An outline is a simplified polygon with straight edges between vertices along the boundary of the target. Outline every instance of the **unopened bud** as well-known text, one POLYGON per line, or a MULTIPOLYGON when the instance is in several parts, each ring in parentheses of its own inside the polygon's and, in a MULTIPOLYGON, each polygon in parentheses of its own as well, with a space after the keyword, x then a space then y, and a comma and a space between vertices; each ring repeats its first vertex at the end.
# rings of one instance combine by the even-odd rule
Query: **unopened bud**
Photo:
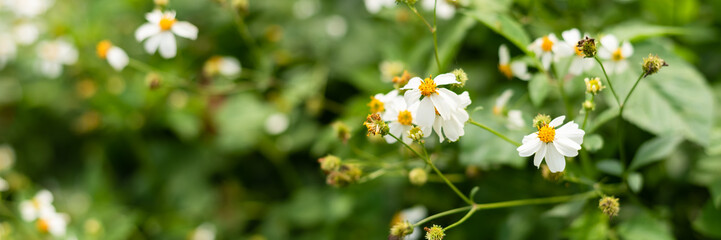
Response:
POLYGON ((596 56, 597 50, 595 42, 595 39, 594 39, 587 36, 585 38, 581 39, 578 43, 576 47, 579 51, 583 53, 586 58, 592 58, 596 56))
POLYGON ((465 86, 466 83, 468 79, 468 77, 464 70, 460 68, 457 69, 453 70, 452 73, 453 74, 456 76, 456 80, 461 83, 459 84, 457 84, 461 87, 465 86))
POLYGON ((413 230, 413 225, 411 224, 407 221, 399 221, 391 227, 389 239, 398 239, 398 240, 402 239, 406 236, 412 234, 413 230))
POLYGON ((384 136, 388 134, 389 130, 388 124, 383 121, 378 113, 368 114, 366 121, 363 123, 367 128, 367 134, 368 136, 373 135, 379 135, 384 136))
POLYGON ((587 100, 583 102, 583 108, 587 111, 591 111, 595 110, 595 103, 591 102, 593 101, 587 100))
POLYGON ((159 74, 151 72, 152 73, 147 74, 145 78, 145 82, 148 87, 152 90, 154 90, 160 87, 161 86, 162 78, 159 74))
POLYGON ((664 60, 660 58, 656 55, 649 54, 649 56, 648 57, 643 59, 643 65, 644 77, 657 73, 661 68, 668 65, 664 60))
POLYGON ((430 228, 426 227, 424 229, 426 232, 425 238, 428 240, 442 240, 445 235, 443 228, 438 225, 434 225, 430 228))
POLYGON ((409 181, 413 184, 419 186, 424 185, 427 181, 427 176, 428 178, 426 171, 421 168, 415 168, 409 172, 409 181))
POLYGON ((247 14, 249 10, 249 1, 247 0, 232 0, 231 5, 237 12, 243 14, 247 14))
POLYGON ((584 79, 586 86, 586 92, 596 95, 599 92, 605 88, 602 83, 598 77, 594 78, 586 78, 584 79))
POLYGON ((409 135, 412 140, 418 142, 422 141, 424 134, 422 130, 418 127, 414 127, 410 130, 409 131, 409 135))
POLYGON ((328 172, 337 170, 340 166, 341 162, 340 158, 337 157, 333 155, 326 155, 328 156, 318 159, 319 164, 320 162, 321 168, 322 170, 328 172))
POLYGON ((550 123, 551 119, 552 118, 548 115, 542 114, 538 114, 533 120, 533 126, 536 128, 540 128, 550 123))
POLYGON ((344 123, 339 121, 338 121, 332 124, 335 134, 343 143, 347 143, 348 140, 351 136, 350 132, 351 132, 349 127, 344 123))
POLYGON ((412 77, 411 76, 407 70, 404 70, 402 74, 399 76, 393 77, 392 80, 393 83, 395 88, 399 89, 407 84, 412 77))
POLYGON ((613 217, 618 215, 620 208, 619 199, 612 196, 603 196, 599 201, 599 209, 601 209, 603 213, 609 217, 613 217))
POLYGON ((154 0, 155 5, 159 7, 164 7, 168 5, 169 1, 170 0, 154 0))

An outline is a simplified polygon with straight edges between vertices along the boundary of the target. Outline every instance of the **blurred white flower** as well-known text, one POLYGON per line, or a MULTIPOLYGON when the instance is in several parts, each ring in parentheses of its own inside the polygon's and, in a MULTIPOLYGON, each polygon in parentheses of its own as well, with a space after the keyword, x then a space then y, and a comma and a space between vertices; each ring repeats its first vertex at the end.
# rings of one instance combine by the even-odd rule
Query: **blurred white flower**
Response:
POLYGON ((289 119, 288 118, 285 114, 281 113, 274 113, 267 118, 265 122, 265 128, 268 133, 272 135, 276 135, 281 133, 285 131, 288 127, 289 123, 289 119))
POLYGON ((436 86, 461 83, 456 80, 455 74, 450 73, 447 73, 436 76, 433 80, 429 77, 424 80, 418 77, 413 78, 401 89, 406 91, 404 95, 407 104, 411 106, 419 102, 416 123, 423 128, 432 126, 435 120, 436 112, 445 120, 450 120, 452 116, 461 103, 460 97, 455 93, 445 88, 440 88, 436 86))
MULTIPOLYGON (((401 97, 397 97, 393 99, 393 103, 388 107, 382 117, 383 121, 388 121, 389 132, 407 144, 409 144, 413 141, 410 137, 410 131, 413 127, 413 124, 417 124, 416 119, 417 103, 410 106, 406 105, 405 100, 401 97)), ((389 135, 383 136, 388 143, 395 143, 396 139, 389 135)), ((431 131, 423 131, 425 137, 429 136, 431 131)))
POLYGON ((238 75, 242 70, 240 62, 236 58, 228 56, 213 56, 207 60, 205 64, 203 69, 206 75, 210 76, 214 76, 218 74, 223 76, 230 77, 238 75))
POLYGON ((105 40, 100 42, 97 46, 96 51, 97 49, 97 55, 102 59, 107 59, 108 63, 117 71, 120 71, 129 64, 129 58, 126 52, 120 48, 113 45, 109 40, 105 40))
POLYGON ((194 230, 193 230, 192 234, 190 238, 192 240, 213 240, 215 239, 216 231, 215 226, 209 223, 203 223, 194 230))
POLYGON ((7 191, 9 188, 9 184, 5 179, 1 178, 0 179, 0 191, 7 191))
POLYGON ((448 2, 450 1, 448 0, 422 0, 421 4, 424 9, 431 12, 435 9, 433 8, 436 7, 436 15, 438 18, 445 19, 449 19, 453 17, 455 13, 456 10, 454 5, 448 2), (435 6, 436 2, 437 1, 437 6, 435 6))
POLYGON ((389 109, 394 103, 395 99, 399 97, 398 90, 393 90, 386 94, 379 93, 371 97, 371 101, 367 105, 372 113, 382 113, 389 109))
POLYGON ((6 0, 5 2, 7 7, 17 16, 23 18, 33 18, 39 15, 44 13, 45 11, 49 9, 53 2, 52 0, 6 0))
POLYGON ((4 33, 0 33, 0 70, 2 70, 8 62, 14 60, 17 52, 17 47, 15 44, 11 35, 4 33))
POLYGON ((519 110, 509 110, 508 113, 508 121, 506 125, 509 129, 511 129, 516 130, 521 129, 525 126, 526 126, 524 121, 522 117, 522 112, 519 110))
POLYGON ((586 58, 584 53, 577 47, 579 40, 583 37, 578 29, 574 28, 563 32, 562 35, 565 45, 565 49, 566 53, 563 55, 574 55, 568 71, 569 73, 574 75, 578 75, 589 70, 593 68, 595 62, 593 58, 586 58))
POLYGON ((316 14, 318 10, 320 7, 320 3, 316 0, 299 0, 294 3, 293 8, 293 12, 295 17, 299 19, 306 19, 316 14))
MULTIPOLYGON (((414 224, 418 222, 427 217, 427 211, 426 207, 418 205, 410 208, 405 209, 400 212, 396 213, 391 224, 392 225, 398 222, 404 221, 408 221, 409 223, 414 224)), ((419 240, 424 233, 419 226, 418 226, 413 229, 413 233, 405 237, 404 240, 419 240)))
POLYGON ((42 215, 47 215, 56 211, 52 204, 53 200, 53 196, 51 192, 47 190, 41 190, 31 199, 22 201, 19 206, 22 219, 29 222, 38 219, 42 215))
POLYGON ((542 65, 545 70, 549 70, 550 66, 552 62, 557 62, 560 58, 568 56, 568 52, 564 50, 564 45, 560 43, 558 39, 552 32, 551 34, 542 37, 537 39, 529 45, 528 49, 535 53, 536 57, 540 58, 542 65))
POLYGON ((26 46, 34 43, 38 38, 40 34, 40 30, 38 26, 34 23, 26 21, 23 21, 13 26, 12 32, 16 42, 20 45, 26 46))
POLYGON ((341 16, 339 15, 335 15, 330 17, 329 17, 326 23, 326 31, 328 35, 334 38, 339 38, 344 37, 347 31, 347 23, 345 19, 341 16))
POLYGON ((68 222, 69 222, 69 215, 62 213, 58 213, 54 211, 50 212, 45 212, 41 213, 37 221, 36 225, 39 231, 43 233, 49 233, 55 237, 61 237, 65 235, 68 222))
POLYGON ((528 157, 535 154, 534 159, 534 165, 540 167, 541 162, 545 158, 548 167, 551 172, 562 172, 565 167, 565 156, 570 157, 576 157, 583 141, 584 131, 578 128, 578 125, 572 121, 556 129, 559 126, 563 123, 565 116, 561 116, 554 119, 548 123, 544 123, 538 126, 538 131, 526 136, 522 140, 522 145, 516 149, 521 157, 528 157))
POLYGON ((606 35, 600 39, 601 45, 598 51, 598 55, 600 58, 610 60, 603 63, 607 71, 611 74, 623 72, 628 69, 628 63, 627 59, 632 55, 634 51, 632 45, 627 41, 620 43, 614 35, 606 35))
POLYGON ((465 134, 464 129, 465 122, 469 120, 469 116, 465 109, 471 102, 470 98, 467 91, 459 95, 457 95, 458 99, 458 106, 454 108, 450 115, 450 119, 445 119, 439 116, 436 116, 433 124, 433 128, 436 133, 439 137, 439 142, 443 142, 446 138, 447 139, 452 142, 456 141, 465 134))
POLYGON ((495 115, 502 115, 505 108, 508 102, 512 96, 514 92, 510 89, 506 89, 496 100, 492 111, 495 115))
POLYGON ((75 63, 78 57, 78 53, 74 46, 64 40, 59 39, 51 41, 41 41, 37 47, 37 53, 40 58, 39 66, 42 73, 48 77, 55 78, 59 76, 62 72, 62 65, 70 65, 75 63))
POLYGON ((12 147, 8 145, 4 145, 0 146, 0 171, 2 171, 10 169, 14 163, 15 159, 15 153, 12 147))
POLYGON ((147 39, 144 44, 144 48, 148 53, 153 54, 159 49, 160 55, 166 59, 175 57, 177 50, 175 35, 193 40, 197 39, 198 28, 189 22, 183 21, 177 21, 175 17, 176 13, 173 11, 168 11, 162 12, 157 9, 145 15, 148 22, 140 26, 135 33, 135 37, 139 42, 147 39))
POLYGON ((384 61, 379 64, 379 70, 381 74, 381 79, 385 82, 391 82, 393 78, 397 76, 402 74, 404 69, 404 65, 403 62, 397 61, 384 61))
POLYGON ((378 13, 381 9, 385 7, 390 7, 388 8, 395 6, 395 0, 364 0, 365 6, 369 13, 375 14, 378 13))
POLYGON ((499 63, 498 67, 500 72, 509 79, 515 76, 520 79, 526 81, 531 78, 531 74, 528 72, 526 63, 522 61, 510 61, 510 54, 508 49, 504 43, 499 48, 499 63))

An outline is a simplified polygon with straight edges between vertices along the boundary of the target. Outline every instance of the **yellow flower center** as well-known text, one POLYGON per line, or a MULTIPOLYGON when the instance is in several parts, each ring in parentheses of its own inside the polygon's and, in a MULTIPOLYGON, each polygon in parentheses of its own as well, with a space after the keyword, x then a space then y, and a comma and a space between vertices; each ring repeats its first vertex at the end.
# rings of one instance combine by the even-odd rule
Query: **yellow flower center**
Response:
POLYGON ((505 76, 509 79, 513 78, 512 77, 512 71, 509 64, 499 64, 498 67, 499 71, 505 76))
POLYGON ((624 58, 623 54, 622 53, 621 48, 617 48, 612 54, 612 60, 617 61, 623 60, 624 58))
POLYGON ((400 111, 398 115, 398 122, 404 125, 411 125, 412 123, 412 116, 410 112, 406 110, 402 111, 400 111))
POLYGON ((544 36, 542 40, 542 42, 541 47, 543 51, 547 52, 551 52, 554 44, 550 39, 548 36, 544 36))
POLYGON ((419 89, 421 92, 421 94, 427 97, 434 93, 437 93, 436 89, 436 85, 434 81, 429 77, 424 80, 419 87, 419 89))
POLYGON ((112 46, 111 42, 107 40, 102 40, 104 41, 99 42, 96 48, 97 52, 97 54, 101 59, 105 59, 109 50, 112 46))
POLYGON ((161 30, 170 30, 176 21, 177 20, 173 17, 164 15, 161 19, 159 23, 161 30))
POLYGON ((554 128, 547 125, 543 125, 539 130, 537 135, 540 140, 546 143, 553 142, 553 141, 555 138, 555 130, 554 128))
POLYGON ((585 53, 584 53, 582 48, 581 47, 573 46, 573 48, 577 56, 585 56, 585 53))
POLYGON ((39 232, 46 233, 48 232, 49 228, 48 222, 46 220, 42 219, 38 219, 36 225, 37 228, 39 232))
POLYGON ((370 107, 370 111, 373 113, 377 113, 382 112, 385 110, 384 107, 384 103, 372 96, 371 97, 371 101, 366 105, 370 107))

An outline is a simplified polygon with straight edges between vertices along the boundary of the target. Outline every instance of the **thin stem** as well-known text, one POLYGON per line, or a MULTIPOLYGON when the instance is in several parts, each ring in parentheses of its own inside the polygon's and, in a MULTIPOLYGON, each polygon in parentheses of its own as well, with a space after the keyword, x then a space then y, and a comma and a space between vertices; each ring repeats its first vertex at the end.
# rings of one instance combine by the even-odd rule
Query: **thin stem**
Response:
POLYGON ((619 117, 623 118, 622 117, 622 113, 625 107, 625 106, 629 99, 631 95, 634 91, 640 81, 643 77, 645 73, 642 73, 639 77, 634 84, 632 88, 625 98, 621 105, 620 104, 619 117))
POLYGON ((434 29, 426 20, 417 10, 414 5, 407 4, 407 5, 411 11, 415 13, 418 18, 420 18, 423 22, 428 28, 430 32, 434 32, 435 31, 434 29))
POLYGON ((612 92, 614 97, 619 105, 620 107, 621 103, 620 100, 613 87, 611 82, 610 78, 609 78, 604 66, 601 61, 596 55, 594 58, 600 66, 606 78, 608 84, 612 92))
POLYGON ((129 58, 128 66, 129 66, 139 71, 147 73, 153 72, 157 71, 154 68, 149 65, 135 59, 131 58, 129 58))
POLYGON ((261 55, 259 54, 257 46, 255 41, 252 37, 248 28, 243 18, 238 11, 235 11, 231 8, 238 32, 243 40, 247 45, 257 64, 261 64, 261 55))
POLYGON ((467 220, 470 216, 474 214, 474 213, 477 209, 477 205, 473 205, 468 213, 462 218, 458 221, 444 228, 444 231, 446 231, 452 228, 461 224, 467 220))
POLYGON ((559 90, 565 107, 567 112, 567 116, 571 119, 573 119, 573 114, 572 116, 573 111, 567 96, 565 92, 564 84, 565 80, 561 78, 559 78, 558 81, 559 90))
MULTIPOLYGON (((415 154, 420 157, 424 159, 427 164, 431 167, 438 176, 442 178, 447 185, 459 196, 462 200, 470 205, 474 204, 471 200, 458 190, 454 184, 446 178, 443 174, 430 160, 430 159, 428 155, 421 155, 414 149, 400 139, 394 135, 389 133, 389 135, 396 139, 397 141, 402 143, 405 147, 409 149, 415 154)), ((421 147, 425 148, 425 146, 421 147)))
POLYGON ((624 138, 623 136, 624 132, 623 115, 623 111, 628 100, 631 95, 634 91, 638 84, 645 74, 646 73, 642 73, 639 77, 634 84, 632 88, 625 98, 623 102, 620 104, 617 129, 619 138, 618 137, 619 150, 619 154, 621 159, 624 163, 626 162, 625 157, 626 159, 625 153, 624 138))
MULTIPOLYGON (((586 109, 584 120, 582 125, 581 129, 585 130, 585 125, 586 127, 587 122, 590 112, 590 110, 588 109, 586 109)), ((591 103, 593 103, 595 99, 595 94, 592 94, 591 99, 591 103)))
POLYGON ((473 207, 471 206, 464 206, 466 207, 462 207, 445 211, 428 217, 412 225, 414 226, 414 227, 423 225, 424 224, 434 219, 457 213, 466 211, 471 209, 473 207))
POLYGON ((433 29, 431 32, 433 36, 435 54, 435 58, 437 63, 439 74, 442 70, 441 67, 441 63, 440 63, 438 50, 437 31, 437 18, 436 14, 437 8, 437 1, 439 0, 435 0, 434 5, 433 25, 433 29))
POLYGON ((475 125, 484 129, 492 133, 510 143, 517 146, 521 146, 521 144, 517 142, 512 140, 504 135, 492 129, 485 125, 474 121, 475 120, 469 119, 468 123, 475 125))

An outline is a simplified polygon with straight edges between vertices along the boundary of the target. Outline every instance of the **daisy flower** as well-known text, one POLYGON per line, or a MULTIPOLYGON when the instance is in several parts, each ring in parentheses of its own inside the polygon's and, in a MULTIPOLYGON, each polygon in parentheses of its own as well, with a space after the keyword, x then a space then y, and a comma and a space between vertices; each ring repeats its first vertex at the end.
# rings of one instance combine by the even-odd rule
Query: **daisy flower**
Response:
POLYGON ((447 139, 452 142, 456 141, 465 134, 464 129, 465 122, 469 120, 469 116, 465 109, 471 102, 468 92, 464 92, 459 95, 459 106, 453 110, 451 114, 449 119, 443 119, 442 117, 436 116, 433 124, 433 128, 436 133, 439 137, 439 142, 443 142, 446 138, 447 139))
POLYGON ((238 75, 242 70, 240 62, 236 58, 227 56, 214 56, 207 60, 203 68, 204 73, 209 76, 221 75, 226 77, 230 77, 238 75))
POLYGON ((2 70, 8 62, 14 59, 16 55, 17 51, 17 47, 15 44, 11 35, 4 33, 0 33, 0 70, 2 70))
POLYGON ((45 11, 49 9, 53 2, 52 0, 7 0, 5 2, 10 10, 17 16, 23 18, 33 18, 44 13, 45 11))
POLYGON ((435 118, 436 112, 445 120, 450 120, 451 116, 458 107, 460 103, 460 99, 457 94, 447 89, 437 87, 444 85, 460 83, 452 73, 446 73, 437 76, 432 79, 430 77, 423 80, 418 77, 412 78, 401 90, 406 90, 404 97, 408 105, 414 105, 420 101, 417 112, 417 123, 422 127, 428 127, 433 125, 435 118))
POLYGON ((508 113, 508 117, 506 126, 510 129, 516 130, 521 129, 525 126, 525 123, 522 117, 522 112, 519 110, 509 110, 508 113))
POLYGON ((585 54, 577 47, 578 43, 582 38, 580 31, 575 28, 563 32, 562 35, 567 53, 567 55, 572 55, 573 58, 568 71, 569 73, 574 75, 578 75, 589 70, 593 68, 595 61, 591 58, 585 58, 585 54))
POLYGON ((22 201, 19 206, 22 219, 29 222, 38 219, 42 215, 46 215, 55 212, 55 209, 52 204, 53 200, 53 196, 51 192, 47 190, 40 190, 32 199, 28 200, 22 201))
POLYGON ((118 47, 113 45, 109 40, 105 40, 98 43, 96 48, 98 56, 102 59, 107 59, 108 63, 117 71, 121 71, 124 67, 128 66, 129 58, 125 51, 118 47))
MULTIPOLYGON (((407 144, 409 144, 413 141, 410 135, 410 131, 413 127, 413 124, 417 124, 416 119, 416 111, 418 103, 408 106, 403 98, 399 97, 393 99, 392 103, 382 116, 383 121, 388 122, 389 132, 396 137, 402 140, 407 144)), ((387 135, 384 137, 387 143, 394 143, 397 141, 393 136, 387 135)), ((424 131, 424 137, 427 137, 431 131, 424 131)))
POLYGON ((542 66, 545 70, 549 69, 552 62, 557 62, 560 58, 568 55, 568 51, 564 51, 564 46, 555 35, 552 33, 537 39, 529 45, 528 49, 534 52, 536 56, 541 59, 542 66))
MULTIPOLYGON (((538 131, 526 136, 522 140, 522 145, 516 149, 521 157, 528 157, 535 154, 534 159, 534 165, 539 167, 544 157, 551 172, 562 172, 565 167, 565 157, 576 157, 583 141, 584 131, 578 128, 578 125, 572 121, 564 125, 557 129, 555 128, 563 123, 565 116, 558 117, 549 122, 546 120, 551 118, 543 115, 544 120, 534 120, 534 124, 538 129, 538 131)), ((542 118, 540 116, 535 119, 542 118)))
POLYGON ((364 3, 367 10, 372 14, 377 14, 382 8, 387 7, 393 7, 395 4, 395 0, 364 0, 364 3))
MULTIPOLYGON (((406 221, 412 224, 414 224, 424 219, 428 215, 426 207, 418 205, 420 206, 416 206, 402 210, 402 211, 398 212, 394 215, 390 225, 392 226, 400 222, 406 221)), ((409 235, 405 236, 404 240, 416 240, 420 239, 423 234, 419 225, 413 229, 413 233, 409 235)))
POLYGON ((436 4, 436 0, 422 0, 421 4, 424 9, 428 11, 434 11, 434 7, 436 7, 436 15, 438 18, 445 19, 451 19, 454 15, 456 10, 454 5, 449 2, 453 0, 437 0, 437 6, 435 6, 436 4))
POLYGON ((55 237, 61 237, 65 235, 67 226, 69 221, 69 216, 63 213, 59 213, 52 211, 54 212, 45 212, 41 214, 37 220, 36 225, 40 233, 49 233, 55 237))
POLYGON ((609 60, 604 62, 607 71, 611 74, 623 72, 627 69, 629 64, 627 60, 633 53, 633 48, 631 44, 627 41, 620 43, 614 35, 606 35, 600 39, 601 46, 598 52, 598 57, 609 60))
POLYGON ((370 108, 370 112, 375 113, 382 113, 386 111, 384 110, 387 110, 389 106, 393 104, 395 100, 399 97, 398 92, 397 90, 392 90, 392 91, 386 94, 376 94, 373 96, 371 96, 371 101, 366 105, 370 108))
POLYGON ((510 89, 506 89, 496 100, 492 111, 495 115, 502 115, 505 108, 508 102, 512 96, 514 92, 510 89))
POLYGON ((162 12, 157 9, 145 15, 148 22, 140 26, 135 32, 135 36, 138 41, 146 40, 144 45, 145 49, 148 53, 153 54, 159 49, 160 55, 165 59, 176 57, 176 44, 175 35, 193 40, 197 38, 198 31, 197 27, 190 23, 185 21, 178 21, 176 20, 174 11, 168 11, 162 12))
POLYGON ((43 74, 51 78, 57 78, 62 72, 62 65, 70 65, 75 63, 78 57, 78 53, 74 46, 66 41, 58 39, 58 40, 40 42, 37 48, 37 52, 40 58, 40 69, 43 74))
POLYGON ((193 231, 190 238, 192 240, 213 240, 215 239, 216 231, 215 226, 209 223, 203 223, 194 230, 193 231))
POLYGON ((18 45, 26 46, 34 43, 38 38, 40 34, 40 30, 38 26, 31 22, 25 21, 21 21, 21 22, 13 26, 12 32, 15 39, 18 45))
POLYGON ((531 74, 528 72, 526 63, 522 61, 510 61, 510 54, 508 49, 504 43, 499 48, 499 63, 498 68, 501 73, 509 79, 510 79, 514 76, 522 80, 528 81, 531 78, 531 74))

